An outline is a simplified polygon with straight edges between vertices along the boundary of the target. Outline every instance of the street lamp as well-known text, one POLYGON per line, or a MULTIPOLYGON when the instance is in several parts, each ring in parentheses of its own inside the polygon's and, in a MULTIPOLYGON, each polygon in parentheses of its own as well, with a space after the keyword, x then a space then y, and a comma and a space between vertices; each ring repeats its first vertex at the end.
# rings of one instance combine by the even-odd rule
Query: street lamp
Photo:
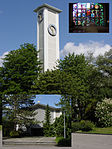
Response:
POLYGON ((65 110, 64 112, 64 138, 66 138, 66 130, 65 119, 65 110))

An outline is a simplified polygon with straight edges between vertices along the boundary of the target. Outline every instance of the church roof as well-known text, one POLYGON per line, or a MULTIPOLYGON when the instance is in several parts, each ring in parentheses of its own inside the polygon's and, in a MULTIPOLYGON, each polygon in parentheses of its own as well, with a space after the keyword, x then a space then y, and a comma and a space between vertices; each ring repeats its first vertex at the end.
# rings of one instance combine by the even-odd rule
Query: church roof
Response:
MULTIPOLYGON (((39 103, 34 105, 33 104, 32 109, 36 109, 35 110, 39 108, 46 109, 47 105, 41 104, 39 104, 39 103)), ((52 111, 56 111, 58 112, 62 111, 61 108, 57 108, 50 106, 49 105, 49 109, 52 111)))
POLYGON ((63 11, 59 9, 45 3, 45 4, 42 5, 38 7, 34 10, 34 12, 38 12, 40 9, 45 7, 49 9, 53 10, 59 13, 63 11))

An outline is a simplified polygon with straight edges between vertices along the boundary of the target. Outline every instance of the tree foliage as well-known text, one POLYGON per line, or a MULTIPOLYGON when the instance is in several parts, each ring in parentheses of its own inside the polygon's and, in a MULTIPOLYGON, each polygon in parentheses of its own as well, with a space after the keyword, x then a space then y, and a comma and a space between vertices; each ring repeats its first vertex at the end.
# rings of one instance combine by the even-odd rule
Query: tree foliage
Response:
POLYGON ((102 81, 101 85, 102 85, 101 87, 102 91, 103 99, 106 98, 112 98, 112 49, 109 50, 111 51, 106 52, 104 56, 99 56, 96 61, 96 66, 97 64, 98 69, 101 73, 102 75, 101 77, 102 81))
MULTIPOLYGON (((88 105, 92 104, 94 102, 91 102, 93 98, 94 100, 96 96, 94 95, 96 94, 93 89, 92 91, 93 84, 94 83, 89 81, 92 79, 90 79, 94 72, 95 73, 97 74, 97 70, 94 69, 88 62, 85 58, 84 55, 80 55, 70 54, 67 56, 65 56, 64 60, 60 60, 59 66, 60 71, 64 72, 68 75, 71 76, 71 80, 66 82, 67 81, 63 82, 64 89, 68 90, 70 92, 66 94, 64 94, 65 99, 64 97, 63 101, 65 100, 66 102, 71 101, 71 105, 73 110, 73 114, 72 116, 76 119, 85 119, 87 114, 88 111, 89 113, 91 109, 89 109, 88 105), (68 84, 70 85, 66 85, 66 83, 68 84)), ((62 102, 59 104, 63 104, 62 102)), ((65 103, 64 105, 66 105, 65 103)), ((94 101, 95 103, 95 100, 94 101)))
POLYGON ((51 116, 50 112, 49 105, 46 106, 45 116, 44 123, 43 122, 44 135, 48 137, 48 136, 52 136, 52 131, 53 133, 51 126, 51 116))
POLYGON ((43 94, 61 94, 62 98, 59 104, 66 107, 64 108, 68 110, 69 115, 71 110, 72 113, 72 119, 88 119, 88 117, 91 121, 91 115, 94 115, 94 111, 96 104, 102 96, 100 88, 101 86, 100 79, 101 81, 101 75, 100 71, 86 60, 84 56, 85 55, 81 55, 69 54, 70 55, 64 57, 64 59, 59 61, 59 65, 57 66, 57 70, 48 71, 44 73, 39 76, 38 80, 36 80, 34 85, 33 87, 36 93, 43 94))
POLYGON ((37 53, 38 54, 34 45, 32 44, 28 44, 24 43, 26 44, 21 45, 19 49, 11 51, 7 54, 3 60, 3 65, 1 73, 2 73, 2 77, 4 81, 2 85, 3 91, 2 93, 5 94, 30 94, 31 92, 31 87, 34 83, 34 80, 37 79, 39 73, 41 69, 40 66, 40 62, 37 57, 37 53))
POLYGON ((14 125, 13 124, 13 129, 16 130, 16 127, 17 123, 20 127, 24 124, 26 127, 33 123, 34 123, 34 116, 35 114, 33 110, 29 110, 28 107, 32 106, 34 104, 33 102, 33 98, 36 96, 31 95, 27 95, 23 94, 19 95, 13 94, 15 95, 5 95, 3 102, 3 117, 6 117, 7 119, 7 121, 11 121, 14 125))
MULTIPOLYGON (((60 115, 62 116, 56 118, 54 123, 53 124, 53 130, 55 134, 56 137, 64 137, 64 114, 60 115)), ((68 118, 67 114, 66 112, 65 119, 65 128, 66 138, 70 138, 71 132, 69 125, 70 122, 68 118)))
POLYGON ((33 84, 32 89, 35 93, 36 94, 61 94, 60 87, 61 83, 60 72, 59 70, 50 70, 52 71, 47 70, 46 72, 40 74, 37 80, 35 80, 34 85, 33 84))

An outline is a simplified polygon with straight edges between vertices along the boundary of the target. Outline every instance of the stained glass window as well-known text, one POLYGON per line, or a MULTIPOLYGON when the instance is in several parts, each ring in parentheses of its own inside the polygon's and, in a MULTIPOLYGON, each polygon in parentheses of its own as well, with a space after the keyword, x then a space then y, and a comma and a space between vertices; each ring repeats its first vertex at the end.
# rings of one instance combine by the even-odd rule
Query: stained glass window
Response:
POLYGON ((103 5, 98 3, 76 3, 74 4, 73 5, 73 21, 75 26, 89 26, 91 22, 92 23, 95 24, 97 26, 104 26, 104 12, 103 5))

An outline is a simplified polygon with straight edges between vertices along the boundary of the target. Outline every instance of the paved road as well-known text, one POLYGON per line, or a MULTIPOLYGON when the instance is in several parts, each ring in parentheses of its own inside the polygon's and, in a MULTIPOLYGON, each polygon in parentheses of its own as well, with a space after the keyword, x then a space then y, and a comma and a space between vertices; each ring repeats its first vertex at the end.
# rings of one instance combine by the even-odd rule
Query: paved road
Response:
POLYGON ((68 149, 71 147, 60 147, 56 146, 55 137, 26 137, 24 138, 17 138, 3 139, 3 143, 4 143, 2 147, 0 149, 57 149, 55 148, 59 149, 57 148, 62 149, 68 149))
POLYGON ((59 147, 51 145, 7 145, 9 146, 6 145, 0 148, 1 149, 71 149, 71 147, 59 147))
MULTIPOLYGON (((112 135, 99 135, 87 134, 89 135, 85 134, 72 134, 75 136, 72 136, 72 142, 73 146, 71 147, 58 147, 54 145, 56 144, 53 144, 53 142, 55 138, 54 137, 48 138, 50 137, 39 137, 23 138, 19 138, 15 140, 16 139, 7 139, 7 141, 12 142, 10 141, 15 141, 17 142, 18 140, 19 144, 17 145, 18 144, 10 145, 12 144, 8 145, 10 144, 6 145, 3 145, 0 149, 59 149, 57 148, 62 149, 112 149, 112 135), (51 142, 51 144, 48 144, 47 141, 51 142), (41 142, 41 144, 38 144, 38 142, 41 142), (25 142, 29 144, 24 144, 25 142), (34 143, 36 144, 33 144, 34 143)), ((6 141, 5 139, 4 141, 6 141)))

